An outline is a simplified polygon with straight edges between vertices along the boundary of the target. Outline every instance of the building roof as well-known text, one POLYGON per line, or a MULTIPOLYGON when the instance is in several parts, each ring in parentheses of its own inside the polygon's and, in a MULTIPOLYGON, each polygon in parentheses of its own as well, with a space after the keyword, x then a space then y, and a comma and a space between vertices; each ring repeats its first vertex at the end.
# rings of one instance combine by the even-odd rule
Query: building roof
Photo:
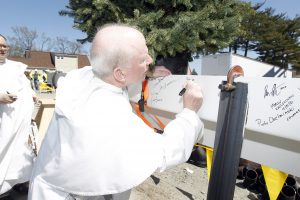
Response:
POLYGON ((42 69, 50 69, 54 70, 55 68, 55 64, 54 60, 55 55, 64 56, 74 57, 78 57, 78 68, 82 68, 82 67, 90 65, 89 59, 88 59, 87 55, 73 55, 50 52, 34 51, 26 51, 24 55, 24 57, 16 56, 9 56, 8 59, 21 62, 29 66, 27 67, 29 68, 42 69))
POLYGON ((86 66, 90 66, 90 62, 87 56, 85 55, 78 55, 78 68, 81 68, 86 66))

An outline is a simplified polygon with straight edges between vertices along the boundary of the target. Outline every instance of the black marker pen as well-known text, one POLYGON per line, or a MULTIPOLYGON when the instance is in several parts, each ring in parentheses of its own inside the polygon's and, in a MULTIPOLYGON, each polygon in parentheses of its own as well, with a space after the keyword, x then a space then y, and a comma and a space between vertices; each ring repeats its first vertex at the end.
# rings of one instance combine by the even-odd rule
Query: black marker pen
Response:
POLYGON ((181 96, 185 93, 186 89, 187 88, 183 88, 179 93, 179 96, 181 96))

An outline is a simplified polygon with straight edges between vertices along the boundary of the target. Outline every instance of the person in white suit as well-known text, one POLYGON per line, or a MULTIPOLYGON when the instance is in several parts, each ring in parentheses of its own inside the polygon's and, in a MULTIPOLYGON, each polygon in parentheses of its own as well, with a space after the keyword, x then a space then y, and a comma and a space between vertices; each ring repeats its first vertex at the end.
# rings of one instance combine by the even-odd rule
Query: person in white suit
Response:
POLYGON ((7 59, 9 47, 7 44, 6 38, 2 35, 0 35, 0 195, 8 192, 15 185, 29 181, 31 175, 34 155, 28 144, 28 140, 31 129, 31 119, 34 107, 33 94, 30 86, 30 82, 26 77, 24 73, 27 66, 23 63, 12 61, 7 59))
POLYGON ((143 34, 136 28, 123 24, 109 24, 99 29, 92 43, 90 55, 91 66, 86 67, 72 71, 59 81, 57 91, 55 111, 39 153, 33 172, 28 199, 32 200, 95 199, 129 199, 131 189, 141 183, 157 170, 163 171, 168 168, 184 162, 189 158, 194 145, 202 136, 203 124, 196 113, 200 109, 203 99, 200 86, 193 82, 187 82, 186 91, 183 97, 183 108, 173 121, 168 124, 164 130, 164 135, 157 134, 150 128, 136 115, 132 112, 127 93, 127 86, 141 82, 144 78, 152 59, 149 54, 143 34))

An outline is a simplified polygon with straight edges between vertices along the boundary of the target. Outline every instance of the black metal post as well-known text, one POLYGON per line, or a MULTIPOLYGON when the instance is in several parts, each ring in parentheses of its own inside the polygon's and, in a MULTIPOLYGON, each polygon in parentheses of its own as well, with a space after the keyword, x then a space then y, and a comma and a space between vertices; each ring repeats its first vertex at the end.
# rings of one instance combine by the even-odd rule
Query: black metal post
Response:
POLYGON ((219 108, 214 146, 213 160, 207 196, 207 200, 231 200, 233 199, 236 180, 239 162, 242 146, 245 121, 246 116, 248 99, 247 100, 248 90, 248 84, 239 82, 233 84, 233 89, 227 90, 225 86, 226 82, 223 82, 220 86, 221 91, 220 96, 219 108))

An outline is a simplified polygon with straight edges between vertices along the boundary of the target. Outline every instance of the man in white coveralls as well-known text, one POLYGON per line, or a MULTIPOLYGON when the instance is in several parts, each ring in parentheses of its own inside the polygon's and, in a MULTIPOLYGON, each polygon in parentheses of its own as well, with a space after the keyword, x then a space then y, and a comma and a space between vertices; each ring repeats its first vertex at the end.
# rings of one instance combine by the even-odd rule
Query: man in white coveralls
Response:
POLYGON ((127 86, 141 82, 145 77, 145 73, 153 59, 149 56, 145 39, 142 33, 135 28, 120 24, 109 24, 99 29, 92 43, 90 55, 91 66, 69 72, 66 77, 60 80, 57 91, 55 111, 38 156, 34 169, 30 187, 29 200, 98 199, 129 199, 131 189, 144 181, 157 169, 162 171, 169 167, 185 162, 190 156, 193 146, 202 136, 203 125, 196 113, 201 107, 203 99, 200 86, 193 82, 187 82, 186 91, 183 97, 183 110, 165 127, 163 135, 157 134, 132 112, 127 93, 127 86))
POLYGON ((24 73, 27 67, 25 64, 13 61, 7 59, 9 47, 6 42, 6 38, 0 34, 0 195, 6 193, 15 185, 29 181, 31 175, 34 155, 31 148, 29 148, 28 139, 31 129, 31 119, 34 107, 33 94, 30 84, 30 82, 26 77, 24 73))

